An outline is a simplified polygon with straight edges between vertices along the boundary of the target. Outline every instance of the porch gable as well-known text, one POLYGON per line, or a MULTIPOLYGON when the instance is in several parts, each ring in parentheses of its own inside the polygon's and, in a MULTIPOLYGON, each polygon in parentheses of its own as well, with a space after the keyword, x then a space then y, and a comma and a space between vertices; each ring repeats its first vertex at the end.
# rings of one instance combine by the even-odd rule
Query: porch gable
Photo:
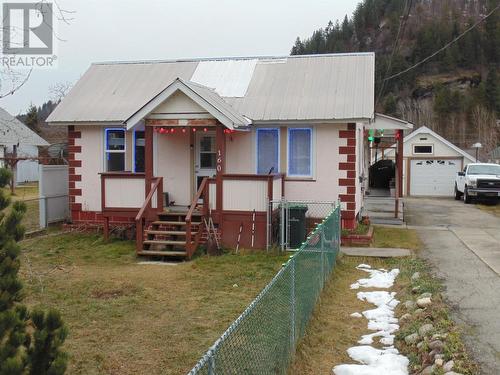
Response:
MULTIPOLYGON (((168 116, 162 117, 158 113, 164 105, 168 105, 167 100, 173 97, 178 99, 181 92, 183 94, 193 102, 189 106, 192 108, 201 108, 205 113, 205 119, 207 114, 211 115, 228 129, 246 128, 252 123, 251 120, 236 111, 214 91, 208 87, 204 86, 178 78, 137 111, 124 122, 128 129, 130 129, 147 117, 156 118, 168 118, 168 116)), ((181 103, 184 107, 187 104, 184 98, 181 103)))

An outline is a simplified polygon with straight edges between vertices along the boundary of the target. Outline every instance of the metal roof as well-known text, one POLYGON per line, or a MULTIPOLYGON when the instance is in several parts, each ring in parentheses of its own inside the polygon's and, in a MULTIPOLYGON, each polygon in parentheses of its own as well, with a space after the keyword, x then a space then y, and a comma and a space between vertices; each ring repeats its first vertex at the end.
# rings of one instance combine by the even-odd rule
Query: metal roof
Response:
POLYGON ((375 113, 374 120, 369 124, 365 125, 365 129, 390 130, 412 130, 414 126, 413 124, 407 121, 379 113, 375 113))
POLYGON ((7 145, 24 145, 47 146, 50 144, 16 118, 0 107, 0 145, 6 146, 7 145))
POLYGON ((156 97, 177 78, 187 81, 195 81, 213 90, 238 113, 256 122, 265 121, 294 121, 309 120, 342 121, 371 120, 374 115, 374 81, 375 55, 371 53, 355 53, 299 56, 230 58, 129 62, 96 63, 92 65, 48 118, 49 123, 123 122, 156 97))

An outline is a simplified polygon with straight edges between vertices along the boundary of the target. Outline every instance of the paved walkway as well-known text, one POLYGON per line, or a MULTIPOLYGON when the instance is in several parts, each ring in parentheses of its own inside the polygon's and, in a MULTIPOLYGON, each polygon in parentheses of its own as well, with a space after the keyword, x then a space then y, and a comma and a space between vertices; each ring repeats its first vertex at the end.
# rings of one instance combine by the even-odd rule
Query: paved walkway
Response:
POLYGON ((384 258, 399 257, 406 257, 411 255, 411 250, 398 248, 381 248, 359 247, 341 247, 340 252, 344 254, 349 256, 372 257, 384 258))
POLYGON ((460 201, 449 199, 406 199, 406 218, 408 226, 416 229, 424 245, 422 255, 432 263, 438 276, 443 278, 446 289, 445 296, 452 305, 454 318, 463 325, 466 333, 466 342, 477 361, 481 364, 482 374, 489 375, 500 375, 500 218, 485 212, 473 205, 466 205, 460 201))

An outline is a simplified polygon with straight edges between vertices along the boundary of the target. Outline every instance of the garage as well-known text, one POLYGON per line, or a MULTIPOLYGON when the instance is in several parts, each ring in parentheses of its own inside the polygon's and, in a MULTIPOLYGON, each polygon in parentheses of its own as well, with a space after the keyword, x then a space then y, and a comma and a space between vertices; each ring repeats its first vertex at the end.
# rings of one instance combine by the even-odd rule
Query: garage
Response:
POLYGON ((410 167, 410 189, 411 195, 418 196, 452 196, 454 192, 454 182, 456 174, 461 170, 462 160, 458 159, 447 160, 439 159, 412 159, 410 167))
MULTIPOLYGON (((405 196, 423 196, 452 197, 454 193, 454 185, 456 174, 464 168, 467 164, 475 162, 474 157, 470 155, 434 131, 424 126, 414 131, 406 136, 403 141, 403 158, 404 162, 403 181, 403 191, 405 196)), ((387 150, 384 154, 384 158, 394 159, 394 150, 387 150)))

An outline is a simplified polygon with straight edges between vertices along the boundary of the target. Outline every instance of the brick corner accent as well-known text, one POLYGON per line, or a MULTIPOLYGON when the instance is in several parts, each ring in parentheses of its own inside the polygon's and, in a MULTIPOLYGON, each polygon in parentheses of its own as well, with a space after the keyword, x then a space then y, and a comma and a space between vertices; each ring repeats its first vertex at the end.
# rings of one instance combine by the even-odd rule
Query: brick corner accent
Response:
POLYGON ((347 193, 339 195, 341 202, 345 204, 346 209, 341 211, 341 215, 342 227, 345 229, 355 229, 357 225, 356 214, 356 186, 357 182, 356 177, 356 123, 349 123, 347 126, 347 130, 339 130, 339 138, 344 143, 339 146, 339 155, 347 155, 347 162, 339 162, 338 167, 338 171, 346 171, 346 177, 340 176, 339 175, 338 182, 339 187, 344 188, 347 193))

